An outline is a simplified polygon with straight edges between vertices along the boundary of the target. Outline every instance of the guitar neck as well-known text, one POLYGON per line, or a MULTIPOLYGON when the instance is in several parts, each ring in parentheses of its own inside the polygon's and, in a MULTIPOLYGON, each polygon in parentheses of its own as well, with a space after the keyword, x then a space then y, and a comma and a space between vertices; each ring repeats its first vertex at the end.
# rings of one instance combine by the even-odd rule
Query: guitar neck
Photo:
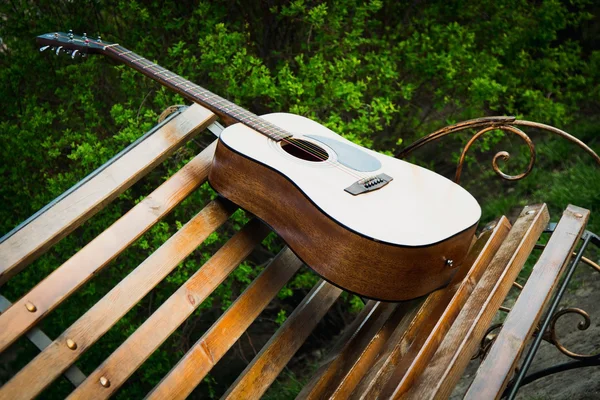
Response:
POLYGON ((222 118, 234 120, 248 126, 271 139, 278 141, 291 137, 290 133, 233 103, 154 63, 117 44, 104 47, 104 53, 108 56, 133 68, 154 80, 178 93, 189 100, 204 106, 222 118))

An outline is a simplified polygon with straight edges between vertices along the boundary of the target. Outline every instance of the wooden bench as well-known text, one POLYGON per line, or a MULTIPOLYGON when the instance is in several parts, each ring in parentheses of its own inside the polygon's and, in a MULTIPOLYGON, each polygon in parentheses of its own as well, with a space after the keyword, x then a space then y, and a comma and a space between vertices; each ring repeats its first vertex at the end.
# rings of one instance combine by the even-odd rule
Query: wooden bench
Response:
MULTIPOLYGON (((235 269, 268 234, 270 229, 256 219, 245 225, 87 377, 73 364, 232 214, 237 207, 219 197, 207 205, 140 265, 52 342, 35 326, 206 180, 216 141, 202 152, 12 305, 5 300, 0 317, 0 353, 22 336, 44 338, 38 345, 41 352, 0 388, 0 399, 25 399, 34 397, 64 373, 75 387, 69 398, 109 398, 235 269)), ((344 330, 298 398, 398 398, 419 399, 448 397, 471 359, 488 335, 488 328, 550 220, 546 205, 527 205, 512 224, 504 216, 484 227, 449 285, 425 297, 401 303, 367 301, 363 309, 344 330)), ((4 282, 84 222, 188 140, 214 122, 215 116, 197 104, 174 113, 161 125, 7 235, 0 241, 0 282, 4 282)), ((499 398, 510 383, 516 391, 520 382, 510 382, 524 350, 532 338, 543 338, 535 329, 565 269, 571 274, 589 242, 598 244, 598 237, 584 230, 590 211, 571 205, 563 213, 521 293, 492 344, 487 342, 486 355, 465 397, 470 399, 499 398), (566 267, 582 237, 583 243, 572 266, 566 267)), ((253 282, 189 350, 148 395, 149 399, 186 398, 243 334, 302 265, 288 248, 282 250, 253 282)), ((343 292, 323 279, 317 283, 222 397, 227 399, 256 398, 262 396, 343 292)), ((539 330, 544 333, 557 305, 554 300, 539 330)), ((520 374, 529 367, 521 365, 520 374)))

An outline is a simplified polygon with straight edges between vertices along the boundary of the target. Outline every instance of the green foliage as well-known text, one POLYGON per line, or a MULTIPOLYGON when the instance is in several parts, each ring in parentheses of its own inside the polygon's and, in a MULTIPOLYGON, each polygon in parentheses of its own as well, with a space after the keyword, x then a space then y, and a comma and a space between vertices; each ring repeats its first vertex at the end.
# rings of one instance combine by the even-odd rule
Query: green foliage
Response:
MULTIPOLYGON (((434 1, 425 5, 407 1, 305 0, 283 1, 147 1, 103 0, 82 4, 44 0, 33 2, 17 0, 0 4, 0 135, 1 145, 0 230, 7 232, 98 167, 156 124, 157 115, 169 105, 184 103, 180 97, 126 67, 95 56, 82 63, 38 52, 33 39, 39 34, 72 28, 75 32, 102 33, 105 40, 114 41, 259 114, 282 111, 308 116, 360 144, 391 155, 425 134, 453 122, 488 115, 512 115, 561 127, 581 138, 598 151, 598 116, 600 93, 600 54, 596 27, 599 5, 584 0, 531 2, 519 1, 434 1)), ((592 209, 591 230, 600 231, 600 183, 597 166, 591 164, 589 157, 564 139, 534 134, 539 158, 531 177, 517 183, 499 182, 488 163, 499 146, 505 146, 514 156, 500 167, 508 173, 522 173, 529 157, 518 139, 495 130, 478 139, 469 157, 462 181, 484 204, 483 223, 502 214, 512 214, 525 203, 547 201, 554 219, 569 202, 592 209)), ((41 328, 55 338, 195 215, 216 194, 205 184, 45 319, 41 328)), ((15 301, 183 166, 212 139, 200 135, 3 287, 2 294, 15 301)), ((191 316, 192 323, 175 332, 117 394, 123 398, 142 398, 201 334, 201 329, 215 319, 261 271, 267 258, 280 250, 283 244, 272 234, 263 243, 261 255, 244 262, 191 316)), ((80 365, 88 374, 201 266, 249 218, 239 210, 224 228, 215 233, 81 358, 80 365)), ((459 134, 414 155, 413 160, 449 176, 469 134, 459 134)), ((281 325, 295 303, 318 278, 304 268, 281 290, 268 318, 281 325)), ((220 396, 225 383, 209 376, 198 390, 211 398, 220 396)), ((69 385, 61 380, 45 391, 43 398, 62 398, 70 391, 69 385)), ((355 296, 344 296, 346 312, 358 312, 362 302, 355 296)), ((290 373, 290 392, 276 398, 290 398, 298 390, 290 373)), ((23 358, 35 354, 26 348, 23 358)))

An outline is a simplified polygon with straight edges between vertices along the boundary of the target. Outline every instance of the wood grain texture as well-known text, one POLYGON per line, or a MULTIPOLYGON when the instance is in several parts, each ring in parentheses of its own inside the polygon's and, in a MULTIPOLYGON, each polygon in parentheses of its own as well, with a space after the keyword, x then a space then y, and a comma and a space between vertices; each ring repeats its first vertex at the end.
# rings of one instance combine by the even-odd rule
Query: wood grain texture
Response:
POLYGON ((422 307, 428 296, 426 296, 409 301, 402 304, 405 310, 405 314, 390 336, 390 337, 381 349, 375 362, 369 369, 364 371, 364 376, 357 377, 357 381, 354 385, 353 390, 345 393, 345 398, 356 399, 365 398, 365 394, 368 393, 372 386, 372 380, 377 378, 383 368, 387 364, 391 351, 395 344, 401 342, 409 332, 414 323, 415 319, 422 307))
POLYGON ((376 375, 374 373, 369 385, 369 390, 365 392, 365 398, 378 396, 382 398, 389 398, 394 392, 398 395, 406 392, 413 384, 415 380, 427 366, 432 356, 454 321, 510 230, 510 222, 503 216, 492 226, 481 234, 471 249, 467 258, 449 285, 431 294, 421 309, 409 331, 401 340, 395 344, 387 357, 387 361, 376 375))
MULTIPOLYGON (((148 397, 158 399, 183 399, 187 397, 213 367, 235 343, 284 285, 303 264, 287 247, 279 255, 215 323, 192 347, 151 393, 148 397)), ((83 400, 89 398, 82 395, 83 400)), ((121 365, 115 367, 122 369, 121 365)))
POLYGON ((176 149, 215 120, 216 116, 202 106, 193 105, 169 122, 101 172, 0 244, 0 285, 5 282, 49 248, 84 222, 165 159, 176 149))
POLYGON ((469 362, 485 332, 542 232, 546 227, 549 217, 546 204, 525 207, 511 229, 460 312, 424 371, 418 378, 410 391, 404 395, 399 393, 394 398, 419 399, 438 399, 447 398, 469 362))
MULTIPOLYGON (((152 353, 201 303, 233 270, 233 266, 224 266, 222 256, 217 253, 213 256, 214 262, 209 262, 164 304, 125 342, 108 358, 70 398, 91 399, 107 398, 119 388, 122 384, 152 353), (100 386, 99 379, 103 376, 110 380, 111 385, 108 389, 100 386)), ((236 341, 281 288, 301 266, 301 262, 288 250, 283 250, 280 254, 229 308, 226 312, 192 348, 180 361, 170 375, 178 383, 174 386, 164 388, 161 398, 185 398, 219 359, 236 341), (198 346, 209 351, 212 358, 194 359, 194 349, 198 346), (194 363, 193 367, 183 368, 186 363, 194 363)), ((245 238, 239 235, 237 241, 244 240, 247 253, 266 235, 267 229, 245 238)), ((234 243, 235 236, 221 250, 229 252, 239 246, 234 243)), ((249 229, 244 234, 250 234, 249 229)))
POLYGON ((0 353, 30 328, 37 323, 76 290, 101 270, 111 261, 168 213, 206 180, 216 145, 216 141, 208 147, 107 229, 52 273, 4 313, 0 317, 0 326, 6 327, 0 331, 0 353), (37 307, 37 312, 30 312, 25 308, 25 303, 32 303, 37 307))
MULTIPOLYGON (((324 278, 349 291, 371 298, 390 301, 406 300, 426 294, 448 283, 457 269, 448 267, 445 260, 450 259, 458 264, 464 259, 470 246, 476 225, 442 242, 425 247, 400 247, 370 240, 343 227, 324 214, 289 180, 282 175, 229 149, 219 140, 209 178, 210 183, 222 195, 261 218, 275 230, 302 260, 324 278)), ((360 211, 368 214, 369 209, 360 211)), ((385 222, 385 214, 380 219, 385 222)))
POLYGON ((141 299, 183 260, 203 242, 206 237, 226 221, 233 211, 231 206, 216 200, 210 203, 107 294, 63 333, 57 339, 10 380, 0 388, 0 399, 26 399, 36 396, 41 391, 75 361, 141 299), (66 343, 70 339, 77 344, 76 350, 69 349, 66 343))
POLYGON ((543 252, 534 267, 524 287, 507 317, 502 328, 489 352, 477 371, 475 377, 464 398, 471 400, 484 398, 489 399, 499 399, 507 384, 525 347, 532 336, 545 306, 556 286, 562 273, 583 233, 590 215, 590 211, 570 204, 563 214, 543 252))
POLYGON ((391 342, 397 342, 405 333, 425 299, 425 297, 399 303, 390 317, 379 330, 374 332, 370 337, 365 336, 361 338, 362 342, 353 342, 346 348, 341 361, 350 361, 345 363, 339 363, 339 370, 332 381, 328 382, 327 393, 322 396, 316 395, 311 397, 315 399, 322 398, 347 399, 357 393, 357 387, 366 373, 377 367, 378 363, 381 359, 381 354, 385 352, 386 346, 391 342))
POLYGON ((324 281, 320 280, 262 349, 224 395, 222 399, 257 399, 261 397, 273 382, 287 363, 300 347, 317 324, 333 304, 342 292, 340 289, 324 281))
POLYGON ((332 398, 338 388, 348 379, 352 372, 357 370, 356 363, 369 366, 398 323, 398 318, 390 318, 395 315, 401 316, 401 313, 395 313, 398 303, 389 303, 369 300, 351 324, 346 327, 338 340, 311 379, 303 388, 297 397, 299 399, 311 399, 332 398))

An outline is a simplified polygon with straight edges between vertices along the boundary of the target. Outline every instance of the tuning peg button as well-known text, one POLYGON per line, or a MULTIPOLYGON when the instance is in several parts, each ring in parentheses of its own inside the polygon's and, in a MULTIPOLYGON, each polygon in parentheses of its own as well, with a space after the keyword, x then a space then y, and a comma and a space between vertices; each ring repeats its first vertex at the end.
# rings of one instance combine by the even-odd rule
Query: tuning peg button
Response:
POLYGON ((56 55, 59 55, 60 52, 63 47, 64 46, 59 46, 56 50, 56 55))
POLYGON ((74 50, 71 55, 71 58, 74 59, 75 59, 76 56, 79 51, 78 50, 74 50))
POLYGON ((39 49, 40 52, 42 52, 48 49, 50 46, 46 45, 48 46, 44 46, 39 49))

